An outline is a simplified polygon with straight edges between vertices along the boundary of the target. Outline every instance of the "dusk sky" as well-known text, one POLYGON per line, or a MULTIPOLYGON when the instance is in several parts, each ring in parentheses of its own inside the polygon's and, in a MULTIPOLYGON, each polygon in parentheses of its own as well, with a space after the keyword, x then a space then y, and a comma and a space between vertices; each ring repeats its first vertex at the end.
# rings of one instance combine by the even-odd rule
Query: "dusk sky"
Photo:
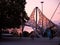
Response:
MULTIPOLYGON (((25 5, 25 9, 28 15, 29 16, 30 16, 33 10, 36 6, 39 7, 40 11, 42 9, 41 6, 41 1, 44 1, 43 6, 43 13, 46 17, 50 19, 55 10, 57 6, 60 1, 60 0, 26 0, 27 4, 25 5)), ((52 19, 53 22, 57 24, 59 24, 60 22, 60 4, 53 18, 52 19)))
MULTIPOLYGON (((43 6, 43 13, 49 20, 51 18, 54 12, 58 5, 60 1, 60 0, 26 0, 27 4, 25 5, 25 9, 28 15, 29 16, 30 16, 33 10, 36 6, 42 11, 41 8, 42 10, 41 1, 44 1, 43 6)), ((57 10, 54 15, 54 17, 50 20, 56 24, 60 25, 60 4, 57 10)), ((24 30, 27 30, 29 32, 33 31, 33 29, 31 27, 25 26, 24 30)))

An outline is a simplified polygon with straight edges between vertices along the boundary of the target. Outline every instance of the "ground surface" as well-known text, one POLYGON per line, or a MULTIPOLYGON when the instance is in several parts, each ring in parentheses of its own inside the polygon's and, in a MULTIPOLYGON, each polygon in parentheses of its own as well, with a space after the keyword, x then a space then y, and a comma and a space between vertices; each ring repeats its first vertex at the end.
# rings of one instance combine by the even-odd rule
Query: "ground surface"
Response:
POLYGON ((2 39, 0 39, 0 45, 58 45, 60 42, 60 38, 58 38, 56 37, 50 40, 47 38, 35 38, 34 40, 30 38, 26 38, 22 37, 21 39, 18 37, 12 37, 14 38, 10 37, 5 37, 2 39))

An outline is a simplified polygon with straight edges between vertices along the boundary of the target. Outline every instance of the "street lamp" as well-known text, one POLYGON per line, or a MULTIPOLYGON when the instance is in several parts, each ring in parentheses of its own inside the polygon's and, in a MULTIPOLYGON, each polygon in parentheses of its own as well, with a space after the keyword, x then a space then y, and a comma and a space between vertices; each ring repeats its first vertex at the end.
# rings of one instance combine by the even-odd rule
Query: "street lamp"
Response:
MULTIPOLYGON (((41 5, 42 9, 41 7, 42 11, 42 15, 43 13, 43 3, 45 2, 41 1, 41 5)), ((43 27, 43 15, 42 17, 42 29, 43 27)))
POLYGON ((36 31, 37 29, 37 11, 38 7, 36 7, 36 31))

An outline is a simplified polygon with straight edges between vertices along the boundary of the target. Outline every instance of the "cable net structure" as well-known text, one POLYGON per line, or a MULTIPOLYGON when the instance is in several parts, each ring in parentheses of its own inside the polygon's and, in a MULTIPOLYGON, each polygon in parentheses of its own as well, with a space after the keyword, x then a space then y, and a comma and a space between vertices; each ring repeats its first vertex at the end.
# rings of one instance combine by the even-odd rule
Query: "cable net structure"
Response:
MULTIPOLYGON (((45 29, 49 27, 53 27, 51 28, 56 27, 56 24, 55 24, 44 15, 39 8, 37 8, 37 12, 40 13, 36 15, 39 16, 39 21, 38 19, 37 27, 41 27, 41 28, 45 29)), ((36 11, 36 9, 35 7, 30 16, 30 20, 27 21, 26 24, 27 25, 31 26, 36 28, 36 21, 34 17, 36 14, 35 15, 36 11)), ((38 17, 37 16, 37 18, 38 18, 38 17)))
POLYGON ((30 20, 29 20, 24 24, 34 27, 32 26, 36 26, 36 23, 34 17, 35 13, 34 15, 35 10, 36 9, 34 9, 30 16, 30 20))
POLYGON ((57 29, 57 25, 55 24, 44 15, 39 8, 34 8, 34 9, 31 14, 30 16, 30 20, 29 20, 24 24, 27 26, 33 27, 32 28, 39 37, 42 37, 38 35, 40 34, 38 33, 43 33, 45 29, 46 30, 48 28, 50 28, 54 30, 55 32, 57 29), (39 20, 37 20, 38 22, 38 24, 36 21, 34 17, 36 14, 38 19, 38 15, 39 16, 39 20), (36 11, 37 9, 37 13, 36 11), (37 25, 35 24, 37 23, 37 25), (37 28, 37 29, 36 30, 36 28, 37 28))

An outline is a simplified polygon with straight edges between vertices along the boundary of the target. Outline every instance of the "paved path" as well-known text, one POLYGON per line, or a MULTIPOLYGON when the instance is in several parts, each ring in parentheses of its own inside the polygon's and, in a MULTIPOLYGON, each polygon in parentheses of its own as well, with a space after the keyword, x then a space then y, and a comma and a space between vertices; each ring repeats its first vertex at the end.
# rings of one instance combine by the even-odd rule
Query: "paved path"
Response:
POLYGON ((50 40, 47 38, 36 38, 33 40, 30 38, 24 38, 20 39, 18 36, 18 38, 14 37, 15 38, 6 38, 2 40, 0 40, 0 45, 58 45, 60 42, 60 38, 55 38, 50 40))

